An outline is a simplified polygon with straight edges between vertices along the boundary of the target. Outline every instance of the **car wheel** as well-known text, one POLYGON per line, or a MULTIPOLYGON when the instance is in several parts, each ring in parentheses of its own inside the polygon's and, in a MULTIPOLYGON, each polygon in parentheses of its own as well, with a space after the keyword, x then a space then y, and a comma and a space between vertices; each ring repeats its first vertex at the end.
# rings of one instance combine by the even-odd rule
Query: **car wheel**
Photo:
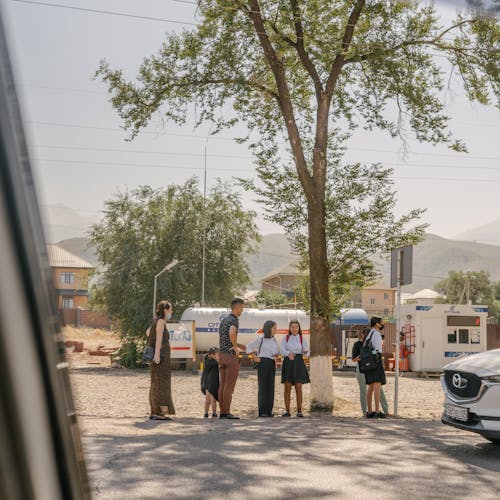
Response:
POLYGON ((496 438, 494 438, 486 437, 486 439, 492 443, 500 446, 500 439, 496 438))

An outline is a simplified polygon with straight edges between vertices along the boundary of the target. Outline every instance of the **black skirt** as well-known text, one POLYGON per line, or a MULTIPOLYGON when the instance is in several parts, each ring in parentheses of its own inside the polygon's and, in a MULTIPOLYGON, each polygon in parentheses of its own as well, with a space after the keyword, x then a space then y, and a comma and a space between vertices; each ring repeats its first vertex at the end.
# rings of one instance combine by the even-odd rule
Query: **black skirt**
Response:
POLYGON ((365 376, 366 384, 369 385, 376 382, 380 382, 383 385, 387 384, 386 383, 386 377, 382 362, 381 361, 376 369, 365 373, 365 376))
POLYGON ((306 366, 303 359, 302 355, 296 354, 293 361, 286 357, 283 362, 282 366, 281 383, 291 383, 293 386, 297 383, 306 384, 310 382, 309 374, 306 366))

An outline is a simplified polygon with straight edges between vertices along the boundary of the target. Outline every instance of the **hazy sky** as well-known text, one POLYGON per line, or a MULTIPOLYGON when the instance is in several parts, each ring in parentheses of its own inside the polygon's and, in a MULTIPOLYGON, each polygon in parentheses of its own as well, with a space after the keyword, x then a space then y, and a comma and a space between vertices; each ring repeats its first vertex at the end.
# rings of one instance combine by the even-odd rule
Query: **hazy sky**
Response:
MULTIPOLYGON (((104 201, 120 190, 131 189, 139 185, 164 186, 172 182, 182 182, 192 175, 203 176, 203 154, 207 129, 192 131, 192 124, 182 128, 169 125, 159 133, 156 122, 131 143, 125 142, 125 133, 119 129, 120 123, 109 102, 104 86, 91 78, 101 58, 107 58, 113 66, 123 68, 127 76, 133 77, 143 57, 158 51, 166 31, 181 29, 182 24, 94 13, 10 0, 1 0, 7 18, 17 76, 41 204, 46 207, 61 206, 71 208, 85 220, 97 220, 104 201)), ((395 188, 398 194, 398 211, 402 213, 416 207, 428 208, 424 219, 431 224, 429 231, 449 238, 465 230, 500 218, 499 193, 500 189, 499 112, 492 106, 488 108, 468 103, 456 84, 453 94, 444 93, 455 134, 466 141, 470 154, 456 154, 443 147, 437 148, 410 142, 411 152, 405 163, 399 153, 401 144, 382 133, 357 133, 349 143, 348 160, 379 161, 395 168, 395 188)), ((189 22, 194 22, 194 4, 177 0, 54 0, 50 3, 189 22)), ((209 138, 208 143, 208 184, 212 184, 217 177, 229 181, 233 175, 252 176, 252 160, 247 148, 227 139, 209 138)), ((442 15, 449 20, 460 2, 437 2, 442 15)), ((263 233, 280 231, 259 216, 259 225, 263 233)), ((243 197, 247 207, 263 212, 247 192, 243 197)), ((54 209, 46 210, 46 214, 55 214, 54 209)), ((230 132, 225 132, 223 137, 230 138, 230 132)))

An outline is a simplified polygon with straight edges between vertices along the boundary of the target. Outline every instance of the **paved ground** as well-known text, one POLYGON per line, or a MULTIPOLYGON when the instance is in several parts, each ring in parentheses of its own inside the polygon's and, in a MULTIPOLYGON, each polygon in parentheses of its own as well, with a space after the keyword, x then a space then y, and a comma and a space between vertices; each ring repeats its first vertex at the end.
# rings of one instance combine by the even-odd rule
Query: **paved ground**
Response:
POLYGON ((475 435, 444 426, 439 422, 414 419, 388 419, 384 421, 368 421, 364 419, 324 416, 299 419, 246 419, 238 421, 205 420, 197 418, 180 418, 172 422, 155 422, 143 419, 82 417, 80 421, 83 430, 89 472, 92 480, 95 497, 99 499, 213 498, 238 499, 261 497, 266 498, 285 498, 448 499, 455 498, 498 499, 500 484, 500 448, 475 435))

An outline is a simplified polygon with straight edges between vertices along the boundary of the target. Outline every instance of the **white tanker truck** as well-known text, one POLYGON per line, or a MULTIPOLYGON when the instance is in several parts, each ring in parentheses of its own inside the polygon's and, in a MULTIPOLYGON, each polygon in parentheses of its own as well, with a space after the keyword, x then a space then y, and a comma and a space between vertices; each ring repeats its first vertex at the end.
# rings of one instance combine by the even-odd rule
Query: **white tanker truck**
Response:
MULTIPOLYGON (((238 342, 246 345, 257 337, 262 331, 263 324, 268 320, 276 321, 277 327, 277 336, 278 344, 281 345, 281 340, 288 332, 288 328, 290 320, 299 320, 304 335, 309 335, 310 325, 310 320, 308 315, 302 310, 287 309, 280 310, 276 309, 257 309, 245 308, 239 319, 239 325, 238 342)), ((199 352, 204 352, 208 351, 210 347, 219 347, 219 327, 220 321, 230 313, 230 308, 209 308, 193 307, 185 310, 182 315, 181 321, 195 321, 195 349, 199 352)))

